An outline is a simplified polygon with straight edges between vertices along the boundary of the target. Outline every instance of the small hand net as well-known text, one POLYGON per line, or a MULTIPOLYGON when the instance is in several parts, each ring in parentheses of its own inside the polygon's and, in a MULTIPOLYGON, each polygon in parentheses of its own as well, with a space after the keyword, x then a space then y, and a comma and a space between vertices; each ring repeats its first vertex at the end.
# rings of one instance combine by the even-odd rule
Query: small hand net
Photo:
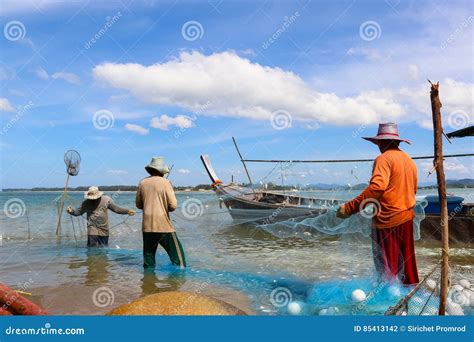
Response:
POLYGON ((75 176, 79 173, 80 167, 81 158, 79 153, 77 151, 73 150, 69 150, 65 153, 64 157, 64 161, 67 167, 67 173, 71 176, 75 176))

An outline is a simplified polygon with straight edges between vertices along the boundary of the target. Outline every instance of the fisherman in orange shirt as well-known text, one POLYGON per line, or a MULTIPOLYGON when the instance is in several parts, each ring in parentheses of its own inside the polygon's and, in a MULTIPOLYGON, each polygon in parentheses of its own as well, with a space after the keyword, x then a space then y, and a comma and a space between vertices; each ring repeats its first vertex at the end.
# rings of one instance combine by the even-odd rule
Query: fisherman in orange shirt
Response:
POLYGON ((376 269, 381 278, 388 280, 397 278, 405 284, 415 284, 419 282, 414 246, 413 225, 414 213, 413 209, 416 203, 415 197, 417 190, 417 167, 409 155, 399 149, 400 142, 411 143, 399 137, 397 124, 391 123, 379 124, 377 136, 363 138, 379 146, 381 154, 375 159, 370 183, 360 195, 339 207, 336 215, 341 218, 345 218, 364 209, 367 205, 374 204, 372 239, 374 261, 376 269))

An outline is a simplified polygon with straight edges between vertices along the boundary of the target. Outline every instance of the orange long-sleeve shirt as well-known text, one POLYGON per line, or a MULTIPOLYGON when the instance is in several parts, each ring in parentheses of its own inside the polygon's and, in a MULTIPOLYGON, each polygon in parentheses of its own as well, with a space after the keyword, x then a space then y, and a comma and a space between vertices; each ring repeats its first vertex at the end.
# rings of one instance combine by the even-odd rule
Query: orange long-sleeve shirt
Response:
POLYGON ((398 149, 391 149, 386 151, 376 158, 374 162, 371 180, 367 188, 357 197, 343 205, 344 212, 348 214, 353 214, 363 209, 367 205, 375 200, 379 203, 377 214, 373 217, 373 223, 376 228, 387 228, 399 225, 409 220, 413 219, 414 215, 413 209, 416 203, 415 197, 417 190, 417 169, 415 164, 408 154, 398 149))

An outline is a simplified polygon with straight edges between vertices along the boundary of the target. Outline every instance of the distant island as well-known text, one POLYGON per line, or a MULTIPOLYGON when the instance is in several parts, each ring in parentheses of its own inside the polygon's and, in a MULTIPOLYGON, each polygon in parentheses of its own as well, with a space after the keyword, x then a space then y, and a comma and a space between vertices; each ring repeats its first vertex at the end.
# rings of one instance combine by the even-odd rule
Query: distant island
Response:
MULTIPOLYGON (((305 185, 279 185, 269 182, 264 187, 268 190, 272 190, 276 191, 281 190, 299 190, 303 191, 320 190, 363 190, 367 185, 367 183, 361 183, 353 185, 345 184, 347 185, 318 183, 305 185)), ((446 183, 449 188, 474 188, 474 179, 465 178, 467 179, 451 180, 446 180, 446 183)), ((36 187, 32 188, 8 188, 2 189, 2 192, 23 191, 63 191, 64 187, 54 187, 50 188, 46 187, 36 187)), ((205 191, 212 190, 212 186, 209 184, 200 184, 195 186, 174 186, 174 191, 205 191)), ((136 191, 138 186, 132 185, 113 185, 111 186, 98 186, 103 191, 136 191)), ((436 183, 419 183, 419 189, 433 189, 437 188, 436 183)), ((89 188, 86 186, 80 186, 72 188, 68 188, 68 191, 85 191, 89 188)), ((249 186, 249 184, 242 183, 241 186, 249 186)))

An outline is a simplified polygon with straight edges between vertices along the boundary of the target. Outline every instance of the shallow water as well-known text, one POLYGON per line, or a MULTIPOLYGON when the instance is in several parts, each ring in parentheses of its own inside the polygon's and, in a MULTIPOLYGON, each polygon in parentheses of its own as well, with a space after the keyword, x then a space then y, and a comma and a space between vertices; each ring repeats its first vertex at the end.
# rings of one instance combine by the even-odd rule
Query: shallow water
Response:
MULTIPOLYGON (((176 229, 185 249, 189 267, 185 270, 180 270, 170 264, 163 250, 159 249, 155 274, 144 275, 142 267, 141 213, 129 218, 109 212, 111 231, 108 249, 89 249, 85 247, 85 219, 63 215, 61 237, 56 237, 57 209, 55 199, 61 193, 47 192, 0 192, 0 205, 4 207, 14 199, 18 199, 20 214, 1 212, 0 281, 14 288, 33 293, 32 299, 56 314, 102 314, 139 296, 165 290, 178 289, 210 294, 256 314, 287 314, 286 306, 275 302, 276 290, 286 289, 282 295, 305 304, 305 313, 317 312, 321 307, 314 298, 314 293, 321 293, 326 287, 341 290, 327 295, 342 308, 348 300, 347 295, 354 288, 370 288, 374 273, 370 240, 354 233, 338 237, 322 237, 311 241, 296 239, 279 239, 250 225, 235 225, 225 209, 221 209, 215 195, 207 192, 177 193, 179 205, 191 198, 199 200, 196 212, 178 208, 172 216, 176 229), (99 291, 104 286, 112 292, 112 300, 103 304, 94 301, 94 291, 99 291)), ((425 274, 437 263, 440 254, 438 243, 418 241, 416 249, 420 273, 425 274)), ((472 248, 451 249, 451 262, 460 265, 470 274, 473 260, 472 248)), ((134 208, 134 192, 110 193, 119 206, 134 208)), ((311 196, 329 198, 350 198, 356 193, 312 192, 311 196)), ((361 313, 383 313, 390 303, 374 305, 361 313)), ((79 205, 82 199, 82 193, 70 193, 66 204, 79 205)), ((452 192, 468 197, 469 191, 453 189, 452 192)))

